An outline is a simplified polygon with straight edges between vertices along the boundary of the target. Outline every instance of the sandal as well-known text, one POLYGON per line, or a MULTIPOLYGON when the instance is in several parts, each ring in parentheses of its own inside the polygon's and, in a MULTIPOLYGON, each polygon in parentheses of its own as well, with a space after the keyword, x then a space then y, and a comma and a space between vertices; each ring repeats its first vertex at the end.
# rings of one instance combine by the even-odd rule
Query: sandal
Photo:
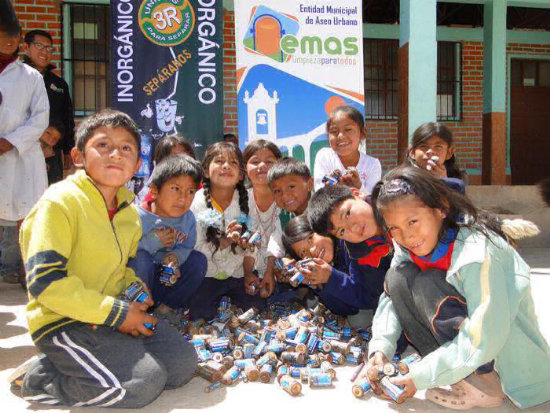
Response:
POLYGON ((498 407, 503 403, 505 395, 501 390, 495 395, 491 395, 479 389, 468 382, 466 378, 450 386, 452 390, 448 390, 441 388, 435 388, 426 390, 426 399, 431 401, 437 404, 451 409, 460 410, 467 410, 476 407, 498 407))

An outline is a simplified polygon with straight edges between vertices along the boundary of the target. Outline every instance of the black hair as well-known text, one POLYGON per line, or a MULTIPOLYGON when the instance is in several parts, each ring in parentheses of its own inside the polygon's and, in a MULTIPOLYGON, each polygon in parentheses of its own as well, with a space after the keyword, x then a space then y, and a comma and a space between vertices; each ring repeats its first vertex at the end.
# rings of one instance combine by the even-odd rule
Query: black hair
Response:
POLYGON ((155 166, 150 178, 150 185, 154 185, 159 191, 166 181, 172 178, 183 176, 187 176, 191 177, 194 183, 198 186, 203 177, 202 168, 200 162, 189 156, 184 154, 174 154, 165 158, 155 166))
POLYGON ((424 169, 408 166, 401 166, 390 171, 375 186, 372 193, 372 205, 374 214, 378 224, 387 234, 387 229, 385 225, 381 211, 395 200, 408 196, 416 196, 426 207, 439 209, 445 213, 440 234, 440 238, 449 227, 466 227, 480 231, 489 238, 491 231, 508 240, 501 229, 502 223, 499 217, 486 211, 477 209, 467 197, 450 188, 440 179, 424 169))
POLYGON ((84 152, 85 145, 93 136, 96 129, 104 126, 113 128, 120 127, 124 128, 135 139, 137 147, 138 155, 141 151, 141 136, 137 126, 130 116, 120 111, 107 108, 93 114, 86 118, 78 127, 75 133, 75 146, 79 151, 84 152))
MULTIPOLYGON (((0 0, 0 32, 6 33, 9 36, 15 36, 20 35, 21 31, 21 25, 20 25, 13 6, 10 0, 0 0)), ((18 52, 16 51, 14 55, 18 52)))
POLYGON ((53 39, 50 33, 44 30, 39 29, 35 29, 30 31, 25 34, 24 39, 25 43, 30 44, 32 43, 37 35, 45 37, 49 39, 52 44, 53 44, 53 39))
MULTIPOLYGON (((406 153, 404 164, 409 165, 415 165, 415 161, 411 158, 410 153, 412 151, 429 139, 434 136, 438 136, 446 142, 449 147, 453 146, 453 138, 451 130, 445 124, 438 122, 426 122, 419 126, 414 132, 412 137, 410 146, 407 150, 407 155, 406 153)), ((453 155, 443 163, 446 169, 448 177, 455 178, 464 179, 464 173, 458 166, 455 154, 453 151, 453 155)))
POLYGON ((262 139, 258 139, 248 143, 243 152, 243 156, 245 165, 247 164, 250 159, 258 150, 263 149, 268 149, 274 155, 277 160, 282 158, 282 154, 280 150, 277 145, 270 141, 262 139))
POLYGON ((59 119, 51 119, 49 123, 49 126, 53 127, 58 130, 59 133, 61 137, 65 136, 66 128, 64 123, 59 119))
POLYGON ((339 204, 348 199, 354 198, 353 190, 349 187, 344 185, 332 185, 323 187, 316 191, 312 196, 309 202, 307 210, 306 210, 308 219, 313 230, 315 232, 322 235, 330 235, 330 232, 333 228, 332 224, 330 220, 330 216, 334 210, 339 204))
POLYGON ((326 122, 326 129, 327 133, 328 133, 334 119, 339 113, 343 113, 353 121, 359 128, 361 134, 364 134, 365 123, 364 118, 360 111, 354 107, 350 105, 341 105, 333 109, 329 115, 326 122))
MULTIPOLYGON (((239 164, 239 169, 243 177, 245 176, 245 166, 243 156, 239 148, 233 143, 221 141, 223 142, 217 142, 209 146, 205 152, 201 163, 204 172, 207 172, 212 161, 216 156, 225 151, 232 152, 235 156, 239 164)), ((248 193, 244 183, 244 179, 241 179, 237 184, 236 188, 239 194, 239 205, 241 212, 247 215, 249 214, 248 201, 248 193)), ((220 241, 220 230, 210 225, 206 231, 206 240, 211 243, 216 247, 214 253, 219 249, 220 241)), ((213 209, 211 201, 210 189, 211 183, 209 177, 204 176, 203 181, 203 187, 205 200, 207 208, 213 209)), ((242 223, 244 233, 247 229, 247 225, 242 223)), ((235 246, 231 245, 232 252, 235 253, 235 246)), ((222 232, 226 229, 222 228, 222 232)))
POLYGON ((181 135, 169 135, 171 136, 166 136, 159 140, 155 147, 153 157, 154 166, 162 161, 162 160, 170 155, 173 148, 179 145, 183 146, 187 154, 194 159, 196 159, 195 153, 192 144, 181 135))
POLYGON ((282 236, 282 242, 285 249, 288 254, 293 258, 297 260, 301 259, 292 248, 292 244, 300 241, 306 238, 314 232, 305 214, 301 215, 293 218, 288 221, 284 228, 282 236))
POLYGON ((311 179, 311 173, 309 169, 306 164, 302 161, 298 159, 291 157, 286 156, 278 159, 268 172, 267 177, 269 183, 271 184, 274 180, 290 175, 297 175, 302 176, 306 180, 311 179))
POLYGON ((227 133, 223 135, 222 141, 227 142, 234 143, 232 144, 238 145, 238 139, 236 135, 232 133, 227 133))

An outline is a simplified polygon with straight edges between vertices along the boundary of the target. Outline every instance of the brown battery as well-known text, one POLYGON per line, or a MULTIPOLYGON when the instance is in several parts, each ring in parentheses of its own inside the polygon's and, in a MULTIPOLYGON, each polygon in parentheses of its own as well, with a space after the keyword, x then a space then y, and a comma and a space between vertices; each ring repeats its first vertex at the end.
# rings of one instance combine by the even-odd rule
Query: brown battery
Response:
POLYGON ((298 343, 294 348, 295 353, 296 352, 305 353, 307 352, 307 345, 304 343, 298 343))
POLYGON ((273 366, 270 364, 264 364, 260 370, 259 377, 259 381, 263 383, 268 383, 271 379, 271 377, 273 373, 273 366))
POLYGON ((349 353, 350 351, 350 344, 337 340, 329 340, 329 342, 333 351, 339 352, 345 355, 349 353))
POLYGON ((205 379, 211 382, 215 382, 221 380, 223 374, 220 372, 215 370, 203 363, 202 363, 197 366, 196 374, 205 379))
POLYGON ((219 362, 213 360, 209 360, 204 363, 208 366, 208 367, 220 372, 223 374, 227 369, 225 365, 219 362))
POLYGON ((285 330, 291 327, 291 324, 288 318, 280 318, 277 323, 277 325, 281 330, 285 330))
POLYGON ((284 351, 286 352, 282 352, 280 356, 280 360, 285 363, 291 363, 289 364, 298 363, 300 364, 304 362, 305 358, 305 353, 297 352, 292 352, 284 351))
POLYGON ((297 380, 288 375, 283 375, 279 380, 279 384, 285 391, 293 396, 296 396, 301 393, 302 387, 301 383, 297 380))
POLYGON ((371 366, 367 371, 367 376, 371 382, 379 382, 382 377, 384 377, 383 367, 381 366, 371 366))
POLYGON ((244 371, 248 380, 252 382, 258 381, 260 372, 258 368, 255 364, 247 364, 244 369, 244 371))
POLYGON ((220 363, 223 361, 223 357, 224 357, 222 353, 218 352, 214 352, 212 355, 212 360, 213 360, 220 363))
POLYGON ((234 363, 234 359, 232 356, 228 355, 227 355, 223 357, 222 364, 228 369, 232 367, 234 363))
POLYGON ((243 351, 241 347, 237 347, 233 350, 232 354, 235 359, 243 359, 244 357, 243 351))

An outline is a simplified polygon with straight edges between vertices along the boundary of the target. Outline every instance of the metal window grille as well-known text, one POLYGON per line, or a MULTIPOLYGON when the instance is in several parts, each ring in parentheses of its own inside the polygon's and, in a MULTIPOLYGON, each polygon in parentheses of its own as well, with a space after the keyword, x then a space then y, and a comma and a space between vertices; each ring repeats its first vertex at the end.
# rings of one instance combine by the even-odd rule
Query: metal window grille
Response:
MULTIPOLYGON (((398 67, 397 59, 398 47, 398 41, 391 39, 364 39, 364 70, 365 110, 367 119, 394 120, 398 118, 398 93, 397 89, 398 67)), ((453 42, 438 42, 437 93, 437 120, 459 120, 461 113, 461 44, 453 42)))
POLYGON ((65 3, 64 18, 68 20, 64 24, 64 74, 70 85, 76 115, 87 115, 104 108, 108 105, 109 53, 109 40, 110 36, 109 17, 109 6, 104 4, 65 3))

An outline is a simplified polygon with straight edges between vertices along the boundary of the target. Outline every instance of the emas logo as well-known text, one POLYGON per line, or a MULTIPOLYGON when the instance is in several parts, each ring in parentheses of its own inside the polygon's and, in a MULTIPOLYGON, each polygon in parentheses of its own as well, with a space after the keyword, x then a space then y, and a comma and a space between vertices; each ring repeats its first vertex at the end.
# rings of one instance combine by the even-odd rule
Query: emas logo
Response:
POLYGON ((146 0, 142 2, 139 11, 139 25, 142 32, 149 41, 161 46, 174 46, 183 42, 189 37, 193 30, 195 22, 195 14, 189 0, 146 0))
POLYGON ((273 59, 279 62, 283 62, 289 59, 290 55, 284 52, 281 48, 281 38, 286 35, 297 35, 299 28, 299 24, 297 19, 293 16, 282 13, 262 5, 253 9, 247 30, 244 38, 243 43, 247 51, 264 55, 273 59))

